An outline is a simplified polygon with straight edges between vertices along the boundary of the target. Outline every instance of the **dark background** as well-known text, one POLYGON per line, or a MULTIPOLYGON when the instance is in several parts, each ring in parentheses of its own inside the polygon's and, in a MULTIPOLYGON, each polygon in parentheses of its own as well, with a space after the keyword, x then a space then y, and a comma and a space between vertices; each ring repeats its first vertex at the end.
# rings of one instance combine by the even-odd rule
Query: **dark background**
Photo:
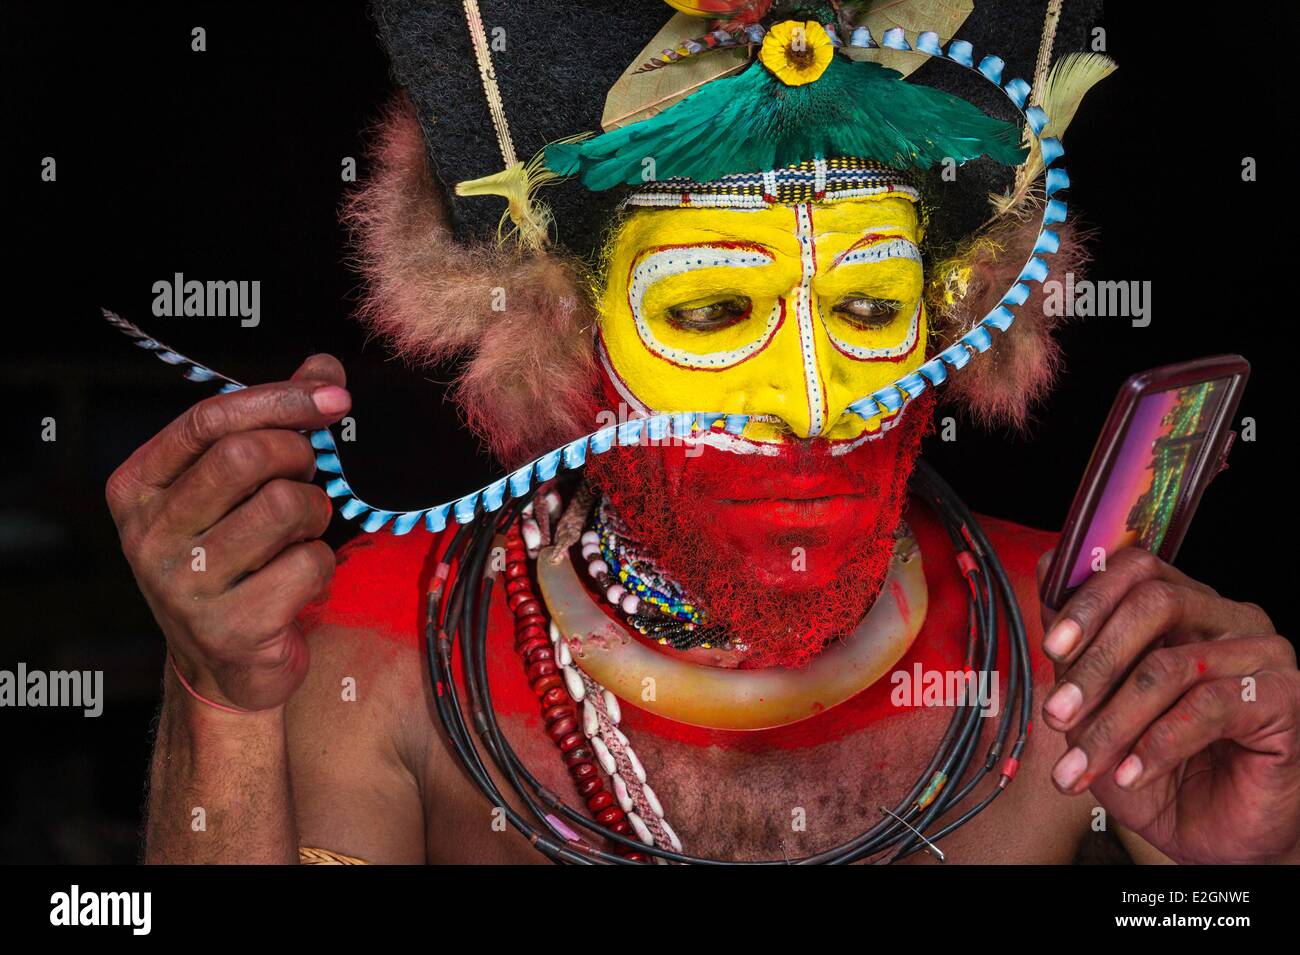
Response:
MULTIPOLYGON (((92 11, 35 3, 6 5, 0 51, 4 113, 5 345, 0 367, 6 465, 0 472, 0 669, 104 669, 106 705, 98 720, 61 710, 0 710, 0 862, 128 862, 134 860, 162 655, 161 639, 120 553, 101 492, 106 477, 133 449, 204 392, 107 329, 97 311, 106 304, 182 351, 246 382, 284 378, 314 350, 337 353, 348 367, 359 437, 347 450, 348 475, 368 499, 401 509, 447 500, 497 475, 461 430, 437 380, 391 361, 350 319, 358 282, 345 265, 346 237, 337 223, 342 158, 356 157, 364 174, 364 131, 391 92, 387 69, 362 4, 103 5, 92 11), (262 325, 240 329, 237 319, 156 319, 151 284, 176 272, 188 277, 262 280, 262 325), (190 29, 207 28, 207 53, 190 52, 190 29), (41 419, 57 419, 58 441, 41 442, 41 419), (39 180, 44 156, 57 159, 57 182, 39 180)), ((976 510, 1043 528, 1059 528, 1115 390, 1128 374, 1149 367, 1218 352, 1242 352, 1255 368, 1240 414, 1258 420, 1258 441, 1236 446, 1231 467, 1209 491, 1179 559, 1180 567, 1232 597, 1263 604, 1283 633, 1292 634, 1289 391, 1296 374, 1285 346, 1290 314, 1276 302, 1296 276, 1280 263, 1277 179, 1278 50, 1266 35, 1224 42, 1179 4, 1113 4, 1104 24, 1119 71, 1091 93, 1067 137, 1071 208, 1100 230, 1091 278, 1153 282, 1153 322, 1145 329, 1111 317, 1079 322, 1061 334, 1069 363, 1057 389, 1026 434, 984 433, 963 424, 955 445, 932 441, 926 453, 976 510), (1259 160, 1260 183, 1241 182, 1243 156, 1259 160)), ((352 527, 336 520, 330 540, 346 540, 352 527)))

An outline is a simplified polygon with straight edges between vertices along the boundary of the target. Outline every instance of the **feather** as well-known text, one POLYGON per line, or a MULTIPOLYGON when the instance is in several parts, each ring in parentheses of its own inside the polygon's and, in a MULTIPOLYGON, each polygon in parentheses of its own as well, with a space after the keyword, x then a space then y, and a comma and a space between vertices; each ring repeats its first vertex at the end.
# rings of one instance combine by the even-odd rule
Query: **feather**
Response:
POLYGON ((1049 137, 1061 137, 1074 117, 1085 95, 1090 89, 1117 69, 1117 64, 1108 57, 1098 53, 1082 52, 1068 54, 1057 62, 1048 75, 1041 105, 1050 120, 1042 135, 1049 137))
MULTIPOLYGON (((1076 113, 1084 97, 1090 89, 1117 69, 1117 64, 1108 57, 1095 53, 1071 53, 1058 60, 1047 76, 1040 105, 1049 120, 1040 137, 1062 137, 1076 113)), ((1010 194, 990 197, 997 216, 1005 215, 1023 206, 1029 201, 1031 188, 1043 171, 1041 152, 1035 142, 1025 163, 1017 173, 1016 187, 1010 194)))
POLYGON ((194 383, 215 385, 217 393, 225 394, 244 389, 245 385, 209 367, 196 362, 149 335, 137 326, 106 308, 101 308, 101 313, 109 324, 123 334, 135 340, 136 345, 144 350, 153 352, 160 360, 170 365, 184 368, 183 376, 194 383))
POLYGON ((970 103, 936 89, 902 82, 896 72, 876 64, 835 57, 819 80, 800 86, 786 86, 758 62, 740 74, 711 82, 656 116, 575 144, 553 144, 545 148, 546 166, 562 176, 577 176, 593 192, 644 181, 647 160, 651 160, 655 179, 684 178, 706 183, 726 174, 764 171, 823 157, 852 156, 874 160, 902 169, 925 169, 950 158, 960 163, 984 155, 1009 165, 1019 165, 1025 158, 1018 125, 989 118, 970 103))
POLYGON ((730 34, 726 29, 719 29, 699 37, 682 41, 675 46, 663 50, 647 59, 633 74, 638 74, 662 68, 700 54, 710 51, 762 43, 764 32, 761 26, 752 25, 743 31, 730 34))
MULTIPOLYGON (((473 180, 462 181, 455 186, 456 194, 462 196, 498 195, 506 199, 507 205, 498 228, 498 243, 504 243, 514 236, 522 251, 535 252, 544 248, 548 241, 552 216, 549 209, 537 199, 536 194, 540 187, 561 178, 545 167, 543 154, 539 153, 527 162, 517 162, 501 172, 473 180), (508 220, 512 228, 505 228, 508 220)), ((586 137, 586 133, 560 141, 573 143, 586 137)))

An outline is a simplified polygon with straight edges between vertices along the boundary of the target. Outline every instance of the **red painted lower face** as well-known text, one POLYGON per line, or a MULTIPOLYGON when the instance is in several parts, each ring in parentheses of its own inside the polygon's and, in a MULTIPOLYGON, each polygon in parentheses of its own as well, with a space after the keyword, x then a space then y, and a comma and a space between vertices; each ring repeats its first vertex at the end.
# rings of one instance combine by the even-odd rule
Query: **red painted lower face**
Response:
POLYGON ((891 433, 876 446, 869 443, 842 457, 831 457, 825 441, 793 441, 777 457, 741 456, 707 447, 696 459, 667 458, 662 462, 666 476, 698 503, 691 515, 718 545, 749 565, 757 585, 791 593, 824 587, 838 575, 842 565, 867 536, 878 533, 895 501, 892 486, 899 470, 910 472, 911 460, 901 460, 902 442, 891 433))
POLYGON ((930 403, 926 394, 916 401, 892 430, 841 455, 832 453, 837 444, 823 439, 785 441, 777 454, 739 453, 708 446, 659 445, 615 449, 589 460, 588 476, 605 494, 644 551, 697 601, 713 621, 745 635, 751 666, 797 666, 806 663, 830 639, 845 634, 865 614, 883 581, 905 498, 906 483, 929 422, 930 403))

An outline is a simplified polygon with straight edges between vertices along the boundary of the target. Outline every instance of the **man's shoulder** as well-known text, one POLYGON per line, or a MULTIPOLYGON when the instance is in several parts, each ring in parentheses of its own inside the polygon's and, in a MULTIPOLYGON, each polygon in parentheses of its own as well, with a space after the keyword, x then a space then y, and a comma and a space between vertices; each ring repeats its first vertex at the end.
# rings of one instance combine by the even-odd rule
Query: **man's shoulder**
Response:
MULTIPOLYGON (((1056 545, 1059 533, 1040 530, 1007 520, 976 513, 977 521, 1010 577, 1014 580, 1021 578, 1035 580, 1037 563, 1041 555, 1056 545)), ((914 505, 908 511, 907 518, 922 546, 923 553, 948 553, 953 550, 949 536, 930 506, 918 507, 914 505)))
POLYGON ((449 534, 432 535, 419 530, 399 537, 388 533, 363 534, 350 541, 336 551, 336 569, 327 591, 303 611, 299 621, 308 630, 327 625, 361 629, 402 641, 422 640, 425 611, 425 595, 439 556, 448 543, 449 534))
MULTIPOLYGON (((1036 675, 1044 680, 1050 676, 1050 663, 1041 652, 1042 632, 1036 568, 1041 556, 1056 545, 1059 534, 1031 528, 1011 521, 977 514, 977 520, 1004 569, 1017 599, 1029 642, 1036 675)), ((957 625, 944 615, 954 613, 953 608, 965 606, 966 590, 955 563, 955 550, 948 534, 929 507, 913 507, 909 511, 908 520, 921 547, 930 595, 930 620, 942 629, 957 625)))
POLYGON ((1053 673, 1051 662, 1042 652, 1043 634, 1037 573, 1037 563, 1044 553, 1056 546, 1060 533, 1043 531, 998 518, 977 515, 978 520, 1004 568, 1020 607, 1027 635, 1036 683, 1050 682, 1053 673))
POLYGON ((1031 578, 1035 576, 1037 563, 1042 554, 1055 547, 1060 533, 1040 530, 999 518, 983 515, 976 515, 978 521, 1008 572, 1018 576, 1027 573, 1031 578))

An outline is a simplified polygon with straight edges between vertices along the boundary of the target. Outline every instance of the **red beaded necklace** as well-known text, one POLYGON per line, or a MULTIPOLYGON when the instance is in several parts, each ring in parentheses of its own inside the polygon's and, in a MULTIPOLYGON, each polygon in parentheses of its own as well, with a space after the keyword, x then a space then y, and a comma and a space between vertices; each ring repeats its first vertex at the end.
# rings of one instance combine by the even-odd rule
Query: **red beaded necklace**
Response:
MULTIPOLYGON (((606 786, 594 749, 583 731, 577 709, 565 684, 549 634, 550 621, 543 603, 537 594, 529 570, 529 560, 519 522, 514 522, 506 533, 506 590, 509 606, 515 617, 515 648, 524 664, 527 681, 538 699, 547 734, 556 745, 581 797, 598 824, 624 837, 634 837, 633 825, 625 811, 615 803, 615 796, 606 786)), ((644 862, 649 858, 636 850, 619 847, 616 851, 628 860, 644 862)))

